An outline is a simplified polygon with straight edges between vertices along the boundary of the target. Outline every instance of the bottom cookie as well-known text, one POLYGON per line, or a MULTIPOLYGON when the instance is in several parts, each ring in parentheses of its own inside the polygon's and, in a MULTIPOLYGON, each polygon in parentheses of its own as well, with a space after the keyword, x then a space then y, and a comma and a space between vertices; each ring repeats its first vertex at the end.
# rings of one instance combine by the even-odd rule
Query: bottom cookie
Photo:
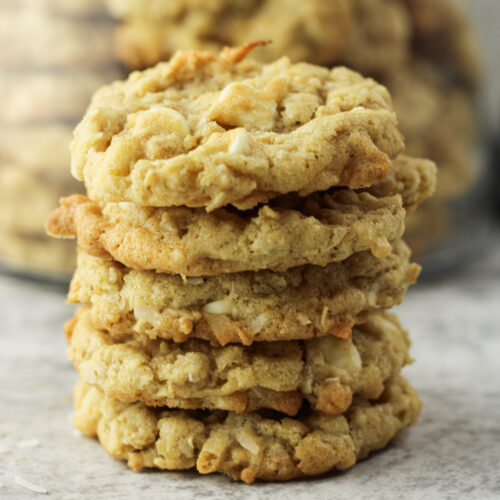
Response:
POLYGON ((79 381, 75 389, 75 406, 74 425, 85 434, 98 438, 107 452, 116 459, 125 460, 131 469, 154 468, 168 470, 196 469, 201 474, 220 472, 236 480, 252 483, 257 479, 268 480, 286 480, 306 476, 316 476, 330 471, 347 469, 373 451, 381 449, 417 420, 421 406, 417 393, 402 376, 397 376, 388 383, 383 394, 377 401, 356 400, 344 415, 330 416, 305 409, 301 415, 292 419, 265 412, 240 414, 229 412, 194 412, 182 410, 166 410, 150 408, 141 403, 127 404, 106 397, 97 389, 79 381))

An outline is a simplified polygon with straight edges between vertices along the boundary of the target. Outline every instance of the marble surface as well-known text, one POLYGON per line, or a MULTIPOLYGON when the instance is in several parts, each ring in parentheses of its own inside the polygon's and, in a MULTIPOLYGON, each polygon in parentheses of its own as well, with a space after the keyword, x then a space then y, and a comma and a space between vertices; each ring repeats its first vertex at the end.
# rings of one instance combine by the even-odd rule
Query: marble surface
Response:
POLYGON ((420 284, 410 292, 404 305, 398 308, 401 319, 412 335, 415 364, 406 369, 406 374, 420 391, 424 406, 420 422, 387 450, 375 454, 349 471, 312 480, 280 484, 257 484, 250 486, 234 483, 222 476, 199 477, 192 473, 135 473, 107 456, 98 443, 82 436, 71 427, 71 392, 76 376, 65 356, 65 344, 61 330, 62 322, 71 315, 71 307, 65 304, 61 290, 0 276, 0 499, 33 498, 45 494, 55 499, 105 499, 174 498, 178 500, 198 497, 224 499, 290 498, 381 499, 399 498, 482 499, 500 498, 500 386, 499 382, 500 348, 500 231, 498 231, 484 257, 467 269, 435 282, 420 284), (23 486, 24 480, 43 493, 37 493, 23 486))

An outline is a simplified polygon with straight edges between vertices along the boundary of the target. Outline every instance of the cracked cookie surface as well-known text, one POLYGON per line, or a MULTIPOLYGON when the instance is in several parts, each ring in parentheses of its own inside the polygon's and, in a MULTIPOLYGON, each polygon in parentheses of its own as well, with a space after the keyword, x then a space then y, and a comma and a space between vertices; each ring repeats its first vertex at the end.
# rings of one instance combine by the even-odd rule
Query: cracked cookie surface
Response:
POLYGON ((212 346, 207 341, 192 339, 179 345, 165 340, 153 340, 143 335, 127 333, 115 337, 94 327, 88 310, 82 309, 66 326, 65 330, 69 345, 68 354, 83 381, 99 388, 108 397, 130 403, 142 401, 149 406, 167 406, 171 408, 225 410, 241 413, 267 408, 293 415, 297 414, 306 398, 314 410, 330 414, 340 414, 348 409, 354 395, 367 399, 377 399, 383 391, 385 381, 397 374, 408 361, 408 337, 395 316, 383 313, 370 316, 366 322, 353 328, 352 337, 346 340, 331 336, 301 341, 258 343, 246 347, 234 345, 224 347, 212 346))
POLYGON ((234 49, 227 48, 220 54, 190 51, 176 53, 170 61, 140 73, 134 73, 125 81, 101 88, 94 96, 85 117, 77 127, 72 145, 72 173, 80 180, 85 180, 89 197, 96 201, 129 201, 146 206, 174 206, 205 207, 208 211, 229 204, 245 210, 281 194, 296 192, 302 196, 334 186, 365 187, 386 178, 392 167, 391 162, 403 149, 403 139, 397 128, 390 96, 384 87, 345 68, 328 69, 304 63, 292 64, 286 57, 268 65, 242 59, 258 42, 234 49))
POLYGON ((252 483, 257 479, 270 480, 286 480, 306 476, 317 476, 331 470, 349 468, 375 450, 382 449, 405 429, 416 422, 421 408, 421 403, 416 392, 403 377, 397 376, 388 382, 382 396, 376 401, 357 399, 345 414, 333 416, 317 412, 305 413, 295 418, 268 417, 255 413, 214 412, 210 415, 182 410, 152 409, 141 403, 129 404, 107 398, 97 389, 80 382, 75 389, 75 404, 74 425, 85 434, 98 438, 108 454, 127 463, 132 469, 155 468, 166 470, 182 470, 195 468, 202 474, 220 472, 236 480, 252 483))
POLYGON ((435 185, 436 168, 430 161, 400 156, 394 163, 393 169, 384 182, 375 184, 362 192, 334 189, 330 192, 316 193, 304 198, 294 195, 287 195, 270 201, 268 205, 244 213, 224 208, 208 213, 203 209, 191 209, 184 207, 158 208, 142 207, 129 203, 107 203, 102 206, 82 196, 72 196, 61 200, 61 207, 52 213, 47 222, 48 233, 61 237, 77 237, 79 246, 92 256, 119 261, 131 269, 176 273, 191 276, 207 276, 222 273, 267 269, 279 271, 304 264, 323 265, 348 258, 353 253, 368 250, 381 259, 390 253, 390 242, 399 238, 403 234, 405 213, 411 211, 433 192, 435 185))
POLYGON ((416 281, 420 267, 409 262, 410 251, 402 241, 394 242, 393 252, 384 259, 378 259, 369 252, 358 253, 343 262, 330 264, 324 268, 317 266, 301 266, 282 272, 266 271, 226 274, 210 277, 183 280, 181 276, 144 271, 133 271, 115 262, 92 257, 80 251, 76 271, 71 284, 68 301, 91 304, 90 312, 94 325, 115 334, 135 332, 147 335, 152 338, 160 337, 182 342, 191 337, 210 340, 222 345, 235 342, 249 345, 256 341, 269 341, 303 339, 331 335, 349 338, 353 324, 364 321, 370 313, 389 308, 401 302, 408 287, 416 281))

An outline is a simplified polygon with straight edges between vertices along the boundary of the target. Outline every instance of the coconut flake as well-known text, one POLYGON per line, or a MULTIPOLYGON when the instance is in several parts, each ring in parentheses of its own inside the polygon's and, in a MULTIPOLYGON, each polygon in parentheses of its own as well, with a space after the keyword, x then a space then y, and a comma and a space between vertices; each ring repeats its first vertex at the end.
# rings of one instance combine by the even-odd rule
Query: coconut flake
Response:
POLYGON ((145 305, 141 304, 136 304, 134 307, 134 314, 137 319, 145 321, 154 326, 157 320, 158 312, 154 309, 145 305))
POLYGON ((240 432, 236 437, 237 441, 241 446, 252 454, 256 455, 260 452, 260 447, 257 441, 253 437, 248 434, 244 432, 240 432))
POLYGON ((228 150, 229 154, 245 154, 249 152, 250 147, 250 143, 248 135, 245 130, 241 130, 236 136, 231 143, 228 150))
POLYGON ((224 314, 233 315, 234 311, 234 305, 230 298, 226 298, 221 300, 211 302, 206 304, 203 308, 203 312, 211 314, 224 314))

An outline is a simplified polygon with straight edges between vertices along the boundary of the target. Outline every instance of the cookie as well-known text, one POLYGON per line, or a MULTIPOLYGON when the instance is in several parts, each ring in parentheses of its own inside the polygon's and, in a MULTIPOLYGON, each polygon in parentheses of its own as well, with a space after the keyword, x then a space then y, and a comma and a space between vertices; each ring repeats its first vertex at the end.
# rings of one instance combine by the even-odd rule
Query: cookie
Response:
POLYGON ((113 64, 114 58, 112 45, 113 31, 113 24, 105 20, 79 21, 51 16, 38 9, 14 9, 7 15, 0 16, 0 65, 5 69, 38 69, 45 70, 49 68, 60 69, 76 68, 80 70, 84 68, 94 68, 113 64))
POLYGON ((391 307, 401 302, 407 287, 415 282, 420 269, 418 265, 409 263, 409 248, 402 242, 395 242, 393 252, 384 259, 378 259, 369 252, 359 253, 340 263, 331 263, 324 268, 317 266, 302 266, 283 272, 264 271, 227 274, 203 278, 189 278, 185 280, 180 276, 144 271, 133 271, 115 262, 96 258, 80 252, 76 271, 71 284, 68 301, 92 304, 91 313, 93 324, 114 334, 134 332, 181 342, 193 337, 210 340, 221 345, 233 342, 249 345, 256 341, 270 341, 304 339, 333 334, 342 338, 349 338, 353 324, 364 321, 370 313, 391 307))
POLYGON ((70 242, 53 240, 42 233, 27 233, 7 228, 0 227, 0 265, 5 266, 14 271, 27 272, 44 275, 50 275, 54 277, 69 278, 70 274, 74 269, 76 260, 76 253, 74 247, 70 242))
POLYGON ((303 341, 255 343, 248 347, 238 346, 214 347, 204 340, 189 340, 179 345, 165 340, 152 340, 145 336, 129 333, 113 337, 93 327, 88 309, 82 309, 75 318, 68 322, 65 329, 69 344, 68 355, 84 382, 96 386, 108 397, 130 403, 141 401, 150 406, 167 406, 172 408, 226 410, 241 413, 267 408, 295 416, 306 398, 314 410, 330 414, 339 414, 348 410, 354 394, 367 399, 377 399, 383 391, 385 381, 396 375, 409 360, 408 353, 409 341, 395 316, 380 314, 371 316, 366 322, 353 328, 352 339, 341 339, 331 336, 303 341))
POLYGON ((207 214, 204 209, 139 207, 131 203, 108 203, 101 209, 98 204, 82 196, 74 196, 61 200, 61 206, 50 215, 47 221, 48 233, 59 237, 77 237, 79 246, 93 256, 116 260, 134 269, 148 269, 192 276, 265 269, 282 270, 305 264, 325 265, 333 261, 340 261, 357 252, 369 249, 381 259, 391 251, 389 242, 399 238, 403 233, 405 212, 411 211, 435 190, 435 167, 430 161, 400 156, 395 162, 391 173, 383 183, 378 183, 359 193, 347 190, 334 190, 330 193, 316 193, 305 198, 289 195, 275 199, 257 210, 243 213, 221 207, 207 214))
POLYGON ((386 72, 405 64, 411 59, 411 39, 412 31, 411 20, 407 8, 401 0, 353 0, 351 7, 351 21, 346 44, 343 49, 335 58, 329 60, 327 64, 343 64, 360 72, 365 75, 369 75, 379 78, 384 76, 386 72))
POLYGON ((55 179, 44 179, 42 173, 38 174, 10 165, 0 165, 0 227, 28 233, 43 233, 45 219, 61 196, 70 192, 75 188, 73 180, 67 176, 61 178, 59 183, 54 183, 55 179))
POLYGON ((74 70, 61 72, 4 72, 0 74, 0 91, 3 97, 2 106, 0 110, 0 118, 4 123, 23 124, 30 122, 58 120, 76 121, 81 117, 90 101, 91 94, 104 83, 108 83, 119 77, 119 73, 111 70, 101 71, 84 71, 74 70))
POLYGON ((421 61, 414 61, 412 65, 391 73, 386 78, 386 82, 391 91, 401 130, 405 136, 406 150, 408 154, 431 158, 438 164, 438 180, 436 198, 447 200, 462 193, 471 186, 474 175, 471 155, 475 142, 477 118, 473 103, 467 93, 458 86, 450 85, 435 69, 421 61))
POLYGON ((413 213, 421 204, 435 193, 437 185, 437 169, 435 163, 430 160, 400 155, 393 163, 393 169, 385 181, 377 183, 364 190, 379 199, 398 194, 401 196, 404 209, 407 215, 413 213))
POLYGON ((12 126, 0 125, 0 165, 14 165, 37 172, 51 171, 66 178, 70 176, 68 167, 70 163, 69 146, 72 139, 72 125, 51 123, 46 124, 19 126, 12 126))
POLYGON ((397 376, 386 384, 386 389, 377 401, 357 399, 345 414, 333 416, 307 411, 295 418, 263 416, 258 413, 237 414, 230 412, 218 412, 211 414, 178 410, 152 409, 141 403, 129 404, 107 398, 97 389, 80 382, 75 389, 75 404, 74 425, 85 434, 99 439, 107 453, 117 459, 126 461, 132 469, 154 468, 166 470, 182 470, 196 468, 200 474, 219 472, 250 484, 257 479, 270 480, 286 480, 306 476, 316 476, 335 469, 342 470, 349 468, 375 450, 381 449, 400 435, 403 430, 416 422, 421 408, 421 403, 416 392, 403 377, 397 376))
POLYGON ((188 49, 219 51, 225 45, 234 46, 241 45, 251 40, 272 39, 272 44, 256 50, 254 57, 268 63, 286 54, 293 61, 306 61, 318 64, 326 64, 336 56, 345 44, 351 19, 349 0, 312 0, 305 2, 298 0, 249 0, 243 1, 227 0, 215 2, 186 1, 180 2, 147 2, 110 0, 109 4, 111 11, 116 17, 128 20, 117 31, 117 52, 119 57, 129 68, 136 69, 151 66, 159 61, 169 59, 177 50, 188 49))
POLYGON ((433 248, 439 248, 440 244, 446 241, 453 229, 454 225, 454 220, 450 206, 442 202, 439 200, 430 200, 414 213, 409 216, 407 222, 407 229, 405 233, 405 238, 412 250, 412 254, 417 258, 421 258, 430 253, 433 248))
POLYGON ((294 196, 285 197, 250 214, 237 212, 222 208, 208 214, 202 209, 191 209, 183 207, 163 208, 140 207, 131 203, 107 203, 102 210, 98 204, 83 196, 75 195, 61 199, 61 206, 49 215, 46 226, 49 234, 59 237, 77 237, 79 246, 93 256, 119 261, 132 269, 174 273, 190 276, 211 276, 222 273, 264 269, 281 270, 304 264, 324 265, 333 261, 342 261, 358 251, 371 250, 373 254, 381 258, 390 252, 390 242, 403 234, 405 212, 401 205, 401 199, 395 196, 378 199, 369 194, 343 190, 338 192, 311 195, 304 199, 294 196))
POLYGON ((454 79, 458 80, 472 88, 476 88, 481 80, 482 72, 479 46, 470 21, 461 3, 454 0, 404 0, 411 15, 414 34, 414 45, 417 51, 429 59, 433 60, 447 73, 451 74, 454 79))
POLYGON ((389 95, 385 88, 345 68, 328 69, 306 64, 293 64, 285 57, 268 66, 251 60, 241 61, 255 44, 225 50, 219 55, 203 52, 178 52, 169 62, 130 76, 128 80, 104 87, 96 93, 82 122, 77 126, 72 147, 72 172, 77 179, 85 181, 90 198, 96 201, 128 201, 147 206, 173 206, 206 207, 208 211, 230 204, 240 209, 248 209, 283 193, 296 192, 302 196, 334 186, 365 187, 384 179, 391 170, 391 161, 404 147, 389 95))

